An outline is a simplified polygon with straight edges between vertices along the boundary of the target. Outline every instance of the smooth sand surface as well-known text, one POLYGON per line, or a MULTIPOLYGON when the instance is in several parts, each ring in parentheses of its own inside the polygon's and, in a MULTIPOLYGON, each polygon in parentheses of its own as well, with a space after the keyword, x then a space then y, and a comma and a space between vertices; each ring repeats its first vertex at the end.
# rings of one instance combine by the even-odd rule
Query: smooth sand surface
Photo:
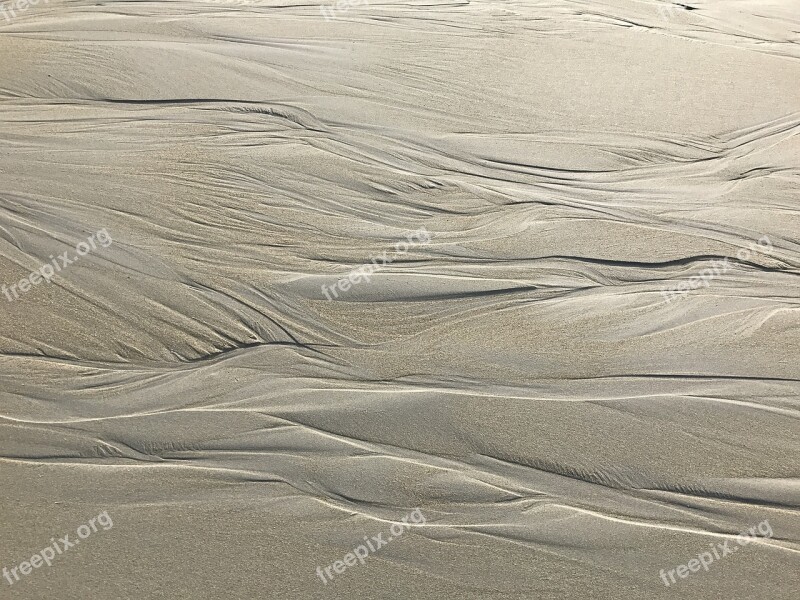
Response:
POLYGON ((0 598, 25 599, 622 599, 796 600, 800 594, 800 6, 799 0, 690 0, 683 6, 657 0, 442 1, 325 5, 288 0, 48 1, 0 18, 0 284, 17 287, 0 301, 0 566, 10 570, 104 511, 114 520, 47 564, 0 580, 0 598), (25 292, 18 283, 102 230, 106 241, 25 292), (323 574, 371 536, 389 536, 393 526, 403 531, 360 563, 323 574), (733 550, 680 578, 675 569, 727 543, 733 550), (378 257, 367 277, 351 285, 347 275, 378 257), (400 249, 396 243, 423 229, 429 236, 400 249), (735 536, 764 522, 756 540, 735 536), (425 520, 397 525, 417 508, 425 520))

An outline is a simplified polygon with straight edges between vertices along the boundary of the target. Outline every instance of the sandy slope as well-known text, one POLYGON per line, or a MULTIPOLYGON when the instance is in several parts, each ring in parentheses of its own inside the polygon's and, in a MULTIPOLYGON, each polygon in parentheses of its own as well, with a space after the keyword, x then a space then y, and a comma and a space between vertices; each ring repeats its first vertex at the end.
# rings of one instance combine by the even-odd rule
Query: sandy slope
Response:
POLYGON ((372 3, 338 11, 327 21, 316 4, 251 1, 96 2, 51 0, 0 22, 0 284, 11 286, 102 229, 113 239, 11 301, 0 295, 0 567, 11 568, 104 510, 115 523, 12 585, 0 578, 1 598, 177 599, 432 598, 520 599, 797 598, 800 587, 800 367, 800 4, 795 0, 690 2, 693 11, 653 0, 372 3), (419 507, 426 520, 326 584, 315 573, 419 507), (773 532, 668 587, 658 576, 767 519, 773 532), (386 251, 387 265, 329 302, 322 290, 386 251), (712 272, 705 284, 667 302, 662 292, 712 272), (398 254, 395 243, 422 227, 432 238, 398 254))

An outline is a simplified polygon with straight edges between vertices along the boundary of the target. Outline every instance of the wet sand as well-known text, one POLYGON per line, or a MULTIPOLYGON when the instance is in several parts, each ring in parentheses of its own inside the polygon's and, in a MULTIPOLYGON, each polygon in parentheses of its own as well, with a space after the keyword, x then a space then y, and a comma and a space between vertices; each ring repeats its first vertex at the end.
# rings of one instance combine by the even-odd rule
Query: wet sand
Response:
POLYGON ((690 2, 690 9, 654 0, 325 4, 250 1, 96 2, 51 0, 0 17, 0 468, 0 566, 12 570, 67 532, 80 543, 46 563, 0 580, 0 598, 185 599, 610 599, 797 598, 800 587, 800 367, 800 14, 795 0, 690 2), (386 544, 342 568, 347 554, 382 533, 386 544), (105 510, 114 524, 82 538, 77 528, 105 510), (701 553, 714 553, 713 562, 691 569, 701 553), (749 541, 735 536, 766 522, 749 541))

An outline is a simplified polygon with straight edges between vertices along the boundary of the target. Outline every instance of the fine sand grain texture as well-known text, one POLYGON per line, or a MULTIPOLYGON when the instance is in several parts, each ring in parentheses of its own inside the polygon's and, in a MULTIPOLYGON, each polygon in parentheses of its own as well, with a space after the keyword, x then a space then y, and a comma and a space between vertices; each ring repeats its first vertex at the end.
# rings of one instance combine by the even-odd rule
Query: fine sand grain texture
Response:
POLYGON ((0 12, 0 598, 91 600, 451 600, 797 600, 800 589, 800 0, 530 0, 332 1, 322 5, 291 0, 42 0, 34 6, 7 0, 0 12))

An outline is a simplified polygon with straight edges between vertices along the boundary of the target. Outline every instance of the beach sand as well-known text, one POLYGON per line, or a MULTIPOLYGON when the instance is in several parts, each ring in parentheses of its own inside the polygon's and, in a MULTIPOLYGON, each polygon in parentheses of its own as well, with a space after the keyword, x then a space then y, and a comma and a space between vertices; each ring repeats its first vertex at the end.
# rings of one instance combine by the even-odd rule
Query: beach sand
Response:
POLYGON ((164 599, 793 599, 800 593, 800 40, 800 6, 796 0, 692 1, 686 7, 656 0, 441 1, 310 4, 295 1, 48 1, 0 15, 0 467, 1 598, 164 599), (18 567, 66 534, 80 542, 39 567, 18 567), (357 562, 345 557, 381 534, 385 543, 357 562), (114 525, 102 528, 78 529, 103 512, 114 525), (701 569, 689 561, 714 553, 701 569), (735 537, 753 527, 758 540, 735 537))

